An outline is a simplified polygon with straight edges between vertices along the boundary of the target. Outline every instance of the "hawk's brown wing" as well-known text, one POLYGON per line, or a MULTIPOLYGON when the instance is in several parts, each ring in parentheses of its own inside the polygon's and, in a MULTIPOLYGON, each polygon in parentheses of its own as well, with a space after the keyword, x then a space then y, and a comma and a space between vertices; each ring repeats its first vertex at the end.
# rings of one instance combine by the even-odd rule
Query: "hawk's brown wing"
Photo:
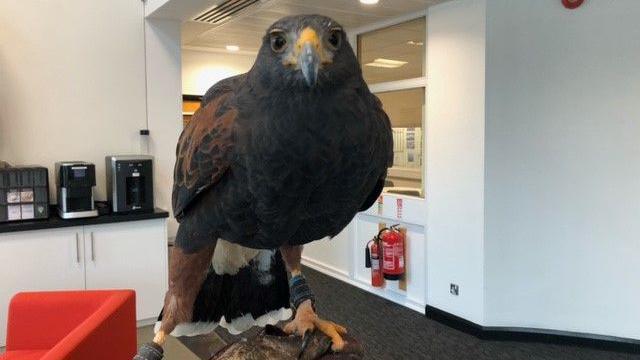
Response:
POLYGON ((237 114, 237 110, 229 105, 233 93, 228 89, 222 92, 198 109, 181 135, 176 150, 176 162, 174 172, 174 182, 172 199, 174 215, 177 219, 181 218, 184 212, 202 192, 214 186, 224 175, 228 169, 230 163, 229 156, 233 145, 233 127, 237 114))

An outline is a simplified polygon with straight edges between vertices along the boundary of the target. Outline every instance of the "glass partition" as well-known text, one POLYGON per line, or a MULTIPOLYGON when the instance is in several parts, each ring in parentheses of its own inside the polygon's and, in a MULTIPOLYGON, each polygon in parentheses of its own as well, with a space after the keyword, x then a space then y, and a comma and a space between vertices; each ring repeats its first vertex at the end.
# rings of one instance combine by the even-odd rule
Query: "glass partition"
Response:
POLYGON ((394 165, 389 170, 385 192, 423 197, 424 149, 425 90, 426 78, 425 70, 426 48, 426 19, 423 17, 357 35, 358 56, 365 80, 372 90, 380 99, 391 121, 394 141, 394 165), (412 80, 410 81, 397 83, 401 80, 412 80))
POLYGON ((393 132, 394 150, 394 166, 389 169, 385 191, 416 196, 422 196, 423 150, 423 126, 425 98, 425 88, 414 88, 410 89, 377 93, 391 122, 393 132))
POLYGON ((423 77, 425 73, 425 62, 426 52, 425 48, 426 34, 426 18, 421 18, 358 35, 358 57, 362 68, 364 79, 369 85, 392 81, 423 77))

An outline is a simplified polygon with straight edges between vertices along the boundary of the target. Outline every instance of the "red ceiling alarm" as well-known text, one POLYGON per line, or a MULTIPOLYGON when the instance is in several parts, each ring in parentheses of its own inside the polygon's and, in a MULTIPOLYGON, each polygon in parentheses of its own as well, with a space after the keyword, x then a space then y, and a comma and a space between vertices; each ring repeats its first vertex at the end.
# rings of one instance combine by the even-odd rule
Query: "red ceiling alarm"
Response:
POLYGON ((584 0, 562 0, 563 5, 567 8, 570 9, 575 9, 582 5, 584 2, 584 0))

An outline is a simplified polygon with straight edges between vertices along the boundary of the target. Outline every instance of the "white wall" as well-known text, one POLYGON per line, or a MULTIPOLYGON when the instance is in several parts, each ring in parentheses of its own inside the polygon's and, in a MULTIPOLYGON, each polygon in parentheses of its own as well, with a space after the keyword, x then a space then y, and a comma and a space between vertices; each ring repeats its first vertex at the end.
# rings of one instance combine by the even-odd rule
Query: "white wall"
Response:
POLYGON ((428 86, 427 91, 426 163, 427 241, 427 301, 429 305, 481 324, 484 316, 483 303, 484 162, 485 22, 486 0, 460 0, 445 3, 430 8, 428 12, 427 67, 428 86), (450 294, 450 282, 459 285, 461 293, 457 297, 450 294))
MULTIPOLYGON (((63 160, 85 160, 97 164, 97 199, 105 199, 104 157, 109 154, 139 153, 141 149, 139 130, 146 127, 145 103, 145 72, 143 26, 143 3, 129 0, 95 1, 68 0, 63 2, 39 1, 0 1, 0 127, 0 158, 15 164, 41 164, 53 168, 54 161, 63 160)), ((53 170, 49 176, 53 187, 53 170)))
POLYGON ((252 66, 255 61, 256 55, 252 54, 237 54, 221 52, 189 50, 184 49, 182 53, 182 84, 183 94, 196 95, 204 95, 208 88, 217 82, 225 78, 247 72, 252 66))
POLYGON ((567 11, 555 0, 488 0, 487 42, 486 193, 486 273, 486 325, 537 327, 611 335, 640 339, 640 281, 640 181, 640 41, 640 2, 636 0, 588 0, 579 10, 567 11))
POLYGON ((351 269, 353 261, 352 246, 354 239, 353 226, 351 223, 338 235, 331 239, 327 238, 307 244, 304 248, 303 257, 307 265, 314 264, 329 271, 329 273, 347 277, 351 275, 351 269))
MULTIPOLYGON (((181 64, 180 33, 181 22, 176 20, 146 19, 146 35, 148 106, 148 114, 150 134, 149 143, 149 152, 154 155, 155 164, 154 170, 155 206, 170 210, 173 181, 173 172, 175 161, 175 149, 182 127, 181 64)), ((169 237, 174 237, 177 230, 177 223, 172 216, 167 223, 169 237)))

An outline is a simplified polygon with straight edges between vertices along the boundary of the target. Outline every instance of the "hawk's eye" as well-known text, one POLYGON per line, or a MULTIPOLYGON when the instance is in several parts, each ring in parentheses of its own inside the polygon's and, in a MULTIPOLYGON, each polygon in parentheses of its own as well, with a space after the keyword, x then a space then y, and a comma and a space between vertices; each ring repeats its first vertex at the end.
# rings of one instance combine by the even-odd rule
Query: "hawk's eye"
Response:
POLYGON ((340 47, 342 40, 342 30, 340 29, 331 29, 329 33, 327 40, 330 46, 335 50, 336 50, 340 47))
POLYGON ((271 47, 273 51, 279 53, 283 51, 285 49, 287 42, 284 32, 278 31, 276 31, 271 33, 270 41, 271 43, 271 47))

